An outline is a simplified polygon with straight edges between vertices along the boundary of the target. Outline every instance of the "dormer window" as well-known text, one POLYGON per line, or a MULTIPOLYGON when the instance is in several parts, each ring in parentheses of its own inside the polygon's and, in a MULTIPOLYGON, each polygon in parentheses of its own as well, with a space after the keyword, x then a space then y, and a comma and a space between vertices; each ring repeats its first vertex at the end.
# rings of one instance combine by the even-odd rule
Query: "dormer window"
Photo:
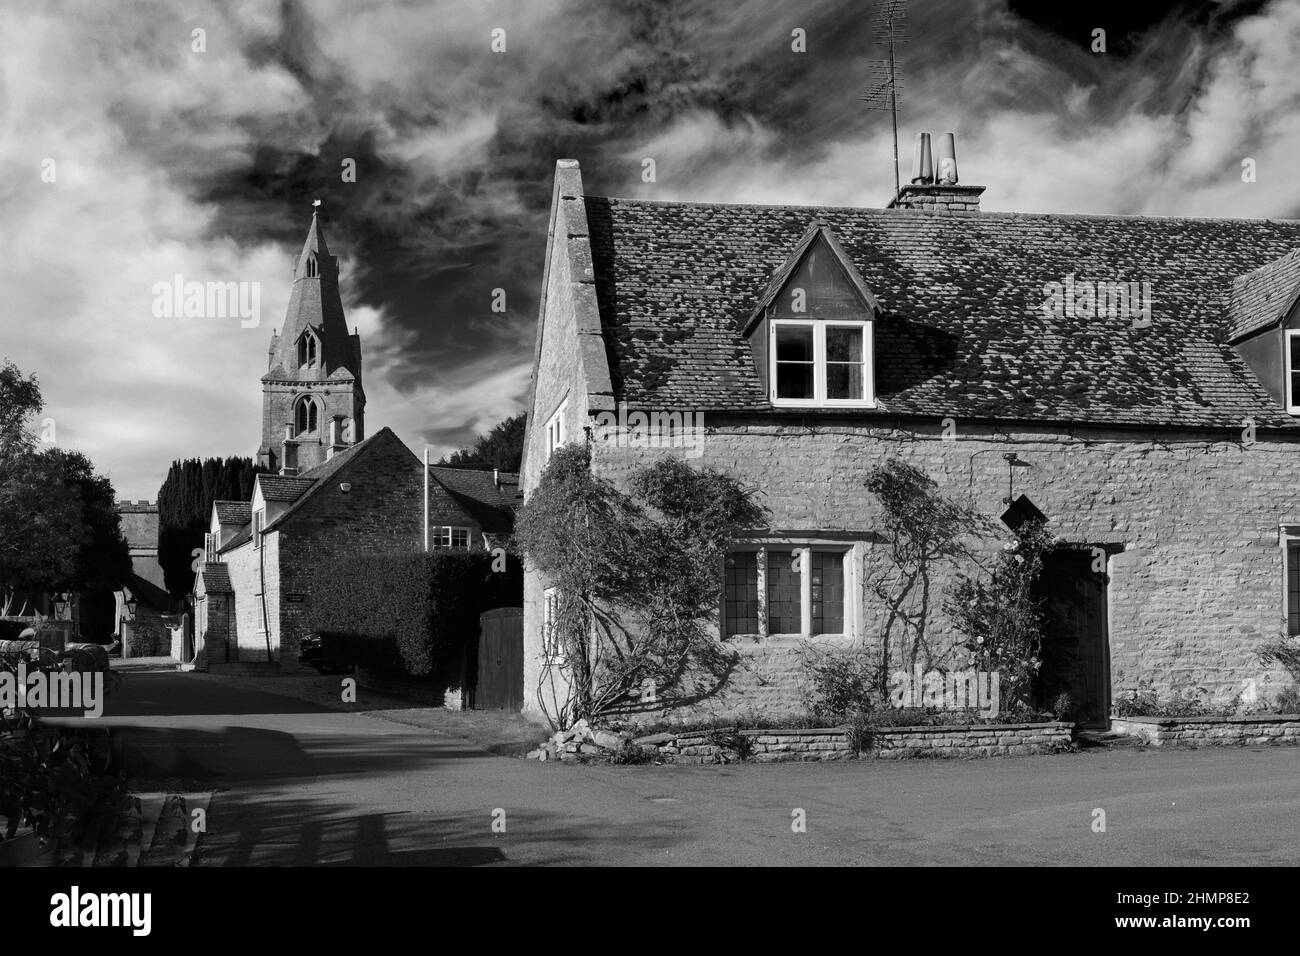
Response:
POLYGON ((1300 329, 1290 329, 1285 332, 1284 344, 1285 348, 1286 396, 1287 410, 1289 414, 1300 415, 1300 329))
POLYGON ((869 344, 871 340, 871 325, 869 321, 839 322, 773 319, 771 325, 773 344, 771 350, 771 400, 777 405, 838 406, 873 406, 869 344))
POLYGON ((879 310, 877 300, 825 223, 813 223, 787 259, 774 274, 745 327, 769 401, 776 407, 876 407, 873 368, 873 322, 879 310))
POLYGON ((315 432, 318 427, 318 405, 311 397, 303 396, 297 402, 295 406, 295 436, 315 432))
POLYGON ((317 364, 319 351, 318 341, 315 335, 308 330, 299 338, 297 347, 299 367, 313 367, 317 364))

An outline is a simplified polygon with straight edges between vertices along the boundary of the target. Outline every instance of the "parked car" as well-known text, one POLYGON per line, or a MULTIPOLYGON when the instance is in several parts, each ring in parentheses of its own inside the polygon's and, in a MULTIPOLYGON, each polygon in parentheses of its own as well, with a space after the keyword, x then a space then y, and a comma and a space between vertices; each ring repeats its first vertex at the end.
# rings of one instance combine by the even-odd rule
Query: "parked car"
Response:
POLYGON ((341 656, 337 649, 331 646, 335 642, 325 641, 320 634, 313 634, 303 638, 300 645, 299 662, 313 667, 323 674, 351 673, 355 667, 341 656))

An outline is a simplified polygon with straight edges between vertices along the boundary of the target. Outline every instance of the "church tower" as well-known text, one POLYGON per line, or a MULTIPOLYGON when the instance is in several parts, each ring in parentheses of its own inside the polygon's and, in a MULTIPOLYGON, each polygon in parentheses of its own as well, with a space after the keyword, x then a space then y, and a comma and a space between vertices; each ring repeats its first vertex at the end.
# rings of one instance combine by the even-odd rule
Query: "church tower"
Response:
POLYGON ((328 252, 317 207, 302 253, 296 264, 290 300, 282 328, 271 336, 267 374, 262 377, 263 401, 262 443, 258 452, 258 463, 286 477, 301 474, 364 438, 364 393, 362 387, 360 335, 348 334, 338 287, 338 258, 328 252))

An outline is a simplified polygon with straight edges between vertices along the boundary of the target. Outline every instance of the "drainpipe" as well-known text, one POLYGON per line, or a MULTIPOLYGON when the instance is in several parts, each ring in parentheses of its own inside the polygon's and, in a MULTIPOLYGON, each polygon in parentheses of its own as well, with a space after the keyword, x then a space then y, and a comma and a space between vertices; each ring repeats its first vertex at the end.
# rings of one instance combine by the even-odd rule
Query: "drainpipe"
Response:
POLYGON ((426 553, 429 549, 429 452, 426 445, 423 456, 424 474, 423 488, 424 492, 423 523, 423 548, 426 553))
POLYGON ((261 587, 261 602, 265 629, 264 634, 268 656, 268 663, 274 662, 270 639, 271 621, 268 612, 265 594, 265 530, 256 532, 260 538, 258 543, 259 567, 259 576, 261 587))

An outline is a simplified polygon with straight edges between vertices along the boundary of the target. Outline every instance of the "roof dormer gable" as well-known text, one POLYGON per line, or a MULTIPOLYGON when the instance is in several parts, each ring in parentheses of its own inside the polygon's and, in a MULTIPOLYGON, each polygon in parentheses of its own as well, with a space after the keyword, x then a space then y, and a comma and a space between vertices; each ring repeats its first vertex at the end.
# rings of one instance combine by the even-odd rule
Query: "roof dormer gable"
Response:
POLYGON ((875 407, 873 323, 880 311, 879 303, 825 222, 814 221, 763 290, 743 330, 754 354, 756 368, 770 402, 777 407, 875 407))

